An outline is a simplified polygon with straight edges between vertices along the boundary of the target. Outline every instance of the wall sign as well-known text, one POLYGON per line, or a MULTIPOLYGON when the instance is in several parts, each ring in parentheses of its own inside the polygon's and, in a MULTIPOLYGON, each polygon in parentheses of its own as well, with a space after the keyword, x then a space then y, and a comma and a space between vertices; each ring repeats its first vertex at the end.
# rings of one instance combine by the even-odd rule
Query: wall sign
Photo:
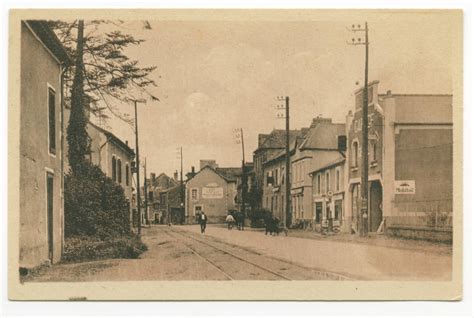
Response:
POLYGON ((218 199, 223 198, 224 194, 223 189, 222 187, 203 187, 202 190, 202 198, 207 199, 218 199))
POLYGON ((415 194, 415 180, 396 180, 395 183, 395 194, 415 194))

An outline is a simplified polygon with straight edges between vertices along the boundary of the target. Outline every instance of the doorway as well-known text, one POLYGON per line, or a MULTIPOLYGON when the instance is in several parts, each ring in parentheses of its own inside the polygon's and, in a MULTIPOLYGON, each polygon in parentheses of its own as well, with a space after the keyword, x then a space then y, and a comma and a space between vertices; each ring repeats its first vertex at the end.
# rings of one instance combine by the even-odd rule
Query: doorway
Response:
POLYGON ((54 176, 51 172, 47 172, 46 179, 46 186, 47 208, 47 229, 48 251, 48 258, 53 262, 53 252, 54 248, 53 239, 54 239, 53 232, 53 223, 54 207, 53 203, 54 183, 54 176))
POLYGON ((381 185, 380 181, 373 181, 370 185, 370 204, 369 211, 370 221, 369 228, 370 232, 376 232, 379 226, 382 221, 383 217, 382 205, 383 195, 382 185, 381 185))

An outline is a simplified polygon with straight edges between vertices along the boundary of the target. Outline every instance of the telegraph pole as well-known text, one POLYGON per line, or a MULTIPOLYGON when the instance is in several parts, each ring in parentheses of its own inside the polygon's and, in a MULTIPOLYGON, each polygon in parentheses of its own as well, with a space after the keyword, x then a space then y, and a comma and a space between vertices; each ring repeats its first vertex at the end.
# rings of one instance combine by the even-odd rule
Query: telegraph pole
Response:
POLYGON ((363 96, 362 117, 362 158, 361 181, 361 204, 359 217, 360 219, 361 229, 359 230, 360 236, 368 236, 368 157, 368 72, 369 50, 368 26, 367 21, 364 28, 359 25, 352 25, 352 32, 365 32, 365 42, 360 37, 357 40, 353 37, 351 45, 365 45, 365 72, 363 96))
MULTIPOLYGON (((289 97, 287 96, 285 97, 281 96, 276 99, 279 101, 285 101, 285 107, 284 105, 285 110, 286 132, 286 148, 285 146, 286 154, 285 179, 286 180, 285 185, 285 215, 283 218, 283 226, 285 227, 292 222, 291 207, 290 195, 291 197, 290 182, 290 139, 289 135, 290 133, 290 125, 289 102, 289 97)), ((279 109, 283 108, 283 106, 278 106, 279 109)))
POLYGON ((147 181, 147 177, 146 162, 146 158, 145 156, 144 163, 144 197, 145 215, 145 223, 147 226, 149 222, 148 217, 148 200, 147 181))
POLYGON ((136 202, 137 202, 138 224, 138 235, 142 234, 141 233, 141 224, 142 218, 141 211, 141 207, 140 200, 141 202, 140 193, 140 171, 139 166, 140 168, 139 149, 139 144, 138 125, 137 102, 145 103, 145 101, 143 100, 138 100, 134 99, 136 100, 131 100, 134 102, 135 112, 135 128, 136 146, 135 144, 136 150, 136 163, 137 185, 137 198, 136 202))
POLYGON ((244 140, 243 129, 241 128, 240 130, 241 134, 242 154, 242 175, 241 196, 241 211, 244 218, 245 218, 245 214, 246 194, 247 182, 246 178, 245 163, 245 159, 244 140))
POLYGON ((180 198, 181 216, 181 220, 183 224, 184 222, 185 215, 184 206, 184 196, 183 177, 183 158, 182 145, 180 148, 180 198))

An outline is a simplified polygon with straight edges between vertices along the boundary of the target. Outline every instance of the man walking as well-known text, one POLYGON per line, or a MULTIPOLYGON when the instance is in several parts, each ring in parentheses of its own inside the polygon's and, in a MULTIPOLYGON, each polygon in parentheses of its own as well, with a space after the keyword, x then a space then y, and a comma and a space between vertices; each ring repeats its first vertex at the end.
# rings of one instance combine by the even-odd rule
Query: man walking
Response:
POLYGON ((207 223, 207 216, 204 211, 201 211, 200 218, 201 233, 204 234, 205 232, 206 227, 207 223))
POLYGON ((233 217, 231 213, 230 212, 226 218, 226 221, 228 225, 228 230, 231 230, 235 221, 235 219, 233 217))

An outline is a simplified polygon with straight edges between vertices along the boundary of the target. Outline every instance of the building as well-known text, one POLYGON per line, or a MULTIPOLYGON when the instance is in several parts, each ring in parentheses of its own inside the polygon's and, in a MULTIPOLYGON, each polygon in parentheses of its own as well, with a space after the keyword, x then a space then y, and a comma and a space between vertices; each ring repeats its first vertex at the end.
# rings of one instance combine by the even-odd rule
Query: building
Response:
POLYGON ((339 146, 339 142, 340 138, 345 139, 345 124, 332 123, 332 119, 327 118, 318 117, 313 119, 312 123, 302 142, 295 147, 295 151, 291 156, 291 193, 292 215, 292 223, 296 223, 305 228, 313 226, 316 218, 316 212, 313 197, 311 172, 339 159, 342 151, 339 146))
POLYGON ((182 187, 179 184, 170 188, 161 190, 159 193, 159 204, 160 214, 159 214, 162 219, 162 223, 182 224, 186 221, 183 218, 183 208, 181 196, 181 191, 182 187))
MULTIPOLYGON (((286 149, 280 151, 269 157, 267 159, 263 164, 264 180, 262 187, 262 207, 272 212, 273 215, 282 221, 285 213, 286 205, 286 149)), ((294 154, 297 144, 302 141, 303 137, 302 134, 308 130, 303 131, 298 134, 290 134, 290 159, 292 154, 294 154)), ((291 174, 291 168, 290 170, 290 176, 291 174)))
POLYGON ((345 156, 341 153, 336 160, 314 170, 310 175, 312 178, 312 184, 314 207, 314 229, 319 232, 326 230, 333 231, 350 230, 351 219, 349 219, 348 226, 342 227, 347 224, 345 221, 344 204, 346 184, 344 176, 345 168, 345 156))
POLYGON ((89 122, 87 126, 87 132, 90 139, 90 148, 89 161, 98 166, 110 178, 124 189, 124 193, 128 201, 131 221, 132 221, 132 195, 134 190, 132 179, 132 165, 135 155, 134 151, 130 148, 127 141, 124 142, 112 133, 94 124, 89 122))
MULTIPOLYGON (((378 94, 378 80, 369 84, 369 178, 368 219, 370 232, 383 231, 393 235, 449 241, 452 236, 452 219, 453 174, 452 95, 393 94, 389 91, 385 94, 378 94)), ((347 119, 350 124, 348 137, 349 147, 347 162, 349 163, 349 183, 348 194, 354 226, 358 228, 360 201, 361 129, 362 90, 358 90, 355 95, 356 99, 354 114, 349 113, 347 119)))
POLYGON ((64 140, 63 101, 62 97, 63 85, 63 73, 65 68, 71 61, 61 43, 45 21, 21 21, 21 57, 20 74, 21 78, 20 95, 20 159, 19 163, 20 175, 20 211, 19 238, 20 244, 19 267, 28 269, 47 263, 55 263, 60 261, 63 247, 64 231, 63 177, 64 173, 64 140))
MULTIPOLYGON (((263 191, 265 184, 265 180, 264 163, 286 149, 286 130, 274 130, 269 134, 258 134, 258 148, 255 150, 253 155, 254 171, 256 179, 256 191, 259 196, 259 206, 261 207, 263 203, 263 191)), ((290 130, 289 134, 291 140, 305 132, 308 128, 304 128, 301 130, 290 130)))
POLYGON ((224 222, 229 210, 236 210, 237 184, 237 175, 241 172, 241 168, 213 168, 207 165, 186 182, 185 191, 185 222, 189 224, 195 223, 197 214, 204 210, 207 215, 209 223, 217 223, 224 222))
POLYGON ((174 178, 169 177, 164 172, 157 176, 155 173, 151 173, 149 178, 147 178, 147 192, 148 218, 149 222, 157 224, 166 222, 166 213, 168 210, 168 205, 160 199, 162 198, 161 193, 168 193, 168 190, 174 188, 179 185, 179 182, 176 171, 174 178))

